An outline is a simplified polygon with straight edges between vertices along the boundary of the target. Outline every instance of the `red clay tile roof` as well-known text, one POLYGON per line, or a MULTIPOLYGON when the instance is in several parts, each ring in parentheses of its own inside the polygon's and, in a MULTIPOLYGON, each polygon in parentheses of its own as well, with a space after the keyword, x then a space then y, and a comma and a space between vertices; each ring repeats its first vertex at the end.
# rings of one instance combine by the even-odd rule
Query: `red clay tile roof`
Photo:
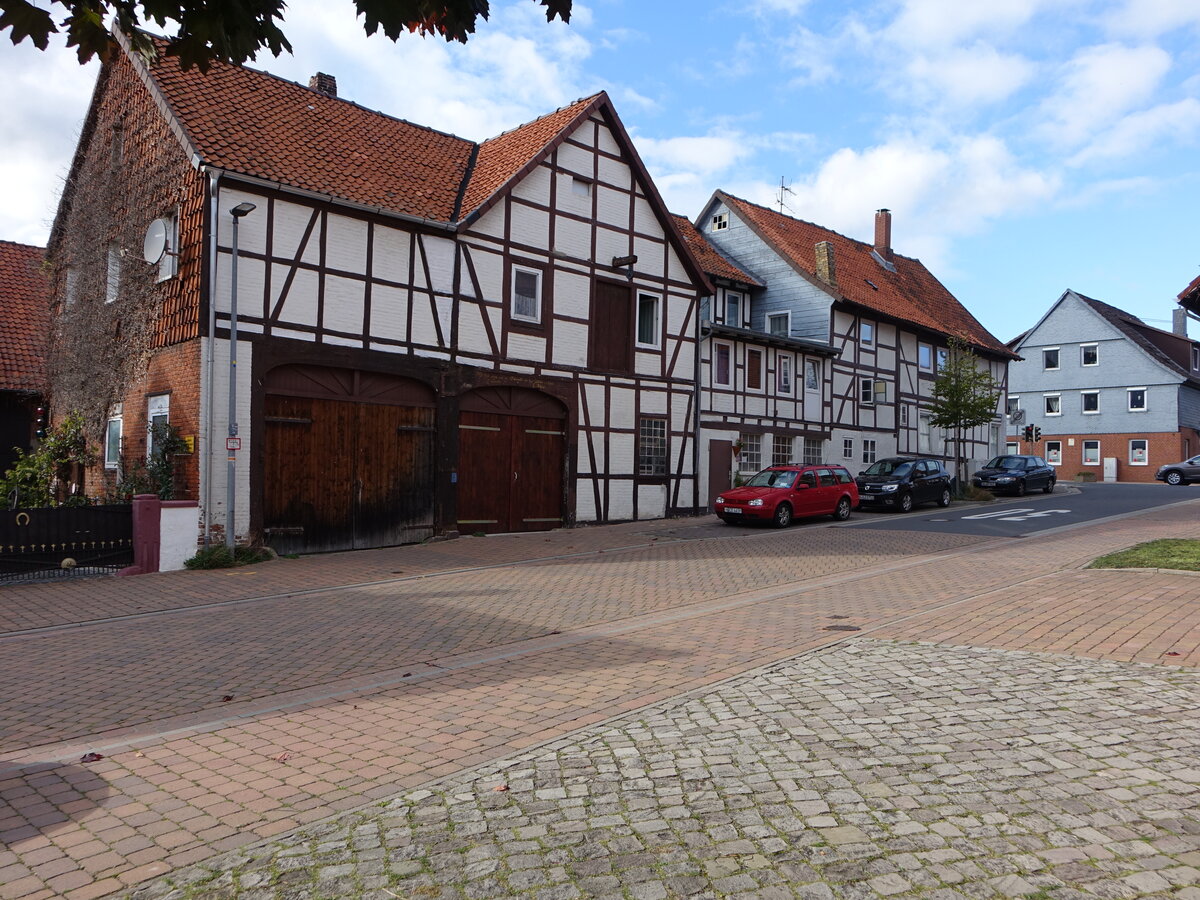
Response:
POLYGON ((450 222, 474 146, 470 141, 385 115, 256 70, 215 62, 206 75, 195 68, 183 71, 177 59, 160 52, 149 72, 201 158, 208 165, 402 214, 450 222))
POLYGON ((700 267, 706 274, 752 286, 762 286, 762 283, 726 259, 702 234, 688 218, 675 214, 671 215, 685 243, 696 259, 700 267))
POLYGON ((1178 296, 1178 302, 1186 309, 1195 314, 1200 315, 1200 276, 1197 276, 1178 296))
POLYGON ((826 240, 834 246, 836 289, 845 300, 880 314, 945 335, 960 337, 976 347, 1007 358, 1016 357, 1005 345, 984 328, 940 282, 918 260, 895 254, 893 261, 896 271, 891 273, 872 257, 872 245, 855 240, 809 222, 801 221, 720 191, 716 194, 764 239, 795 266, 815 277, 815 244, 826 240))
POLYGON ((373 111, 255 69, 214 62, 206 76, 194 68, 184 72, 176 59, 161 52, 149 71, 202 161, 213 166, 372 207, 447 223, 461 219, 518 176, 569 125, 607 98, 601 92, 479 144, 373 111))
POLYGON ((465 218, 505 185, 521 174, 568 126, 588 113, 606 99, 606 95, 602 92, 579 100, 554 112, 483 142, 479 149, 461 205, 460 218, 465 218))
POLYGON ((41 266, 45 250, 41 248, 0 240, 0 390, 42 392, 46 383, 45 343, 50 325, 49 307, 51 294, 49 281, 41 266))

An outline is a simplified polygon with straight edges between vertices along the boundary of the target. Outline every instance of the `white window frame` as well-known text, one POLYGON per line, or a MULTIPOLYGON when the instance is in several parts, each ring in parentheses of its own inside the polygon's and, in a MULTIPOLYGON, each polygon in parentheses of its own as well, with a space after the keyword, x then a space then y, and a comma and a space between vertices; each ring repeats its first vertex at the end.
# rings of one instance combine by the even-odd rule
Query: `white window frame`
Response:
POLYGON ((1052 466, 1062 466, 1063 442, 1060 440, 1051 441, 1049 440, 1045 442, 1045 451, 1047 463, 1052 466), (1051 448, 1057 448, 1055 451, 1051 448))
POLYGON ((738 439, 742 446, 738 459, 738 472, 756 473, 762 469, 761 461, 762 435, 741 433, 738 439), (751 456, 753 452, 754 466, 749 468, 747 464, 751 456))
POLYGON ((899 423, 901 427, 908 427, 910 421, 909 404, 903 403, 899 405, 899 423))
POLYGON ((746 347, 746 353, 744 371, 745 388, 747 392, 760 393, 766 392, 767 379, 766 364, 766 354, 762 349, 753 347, 746 347), (757 387, 751 386, 749 382, 750 370, 750 354, 757 354, 759 361, 759 382, 757 387))
POLYGON ((875 346, 875 325, 872 321, 860 320, 859 325, 859 340, 860 344, 873 347, 875 346))
POLYGON ((918 343, 918 358, 917 356, 918 368, 921 371, 933 371, 934 361, 933 345, 925 343, 918 343), (926 362, 922 363, 923 354, 926 362))
POLYGON ((107 253, 105 277, 105 303, 113 303, 118 299, 119 295, 121 275, 121 252, 117 245, 113 244, 108 247, 107 253))
POLYGON ((792 462, 794 453, 795 438, 784 435, 775 434, 772 440, 772 465, 786 465, 792 462), (787 451, 781 460, 780 447, 785 445, 787 451))
POLYGON ((785 395, 791 395, 793 386, 792 383, 792 357, 788 354, 779 354, 776 359, 777 370, 776 385, 777 393, 785 395))
POLYGON ((660 416, 640 416, 638 424, 638 477, 666 477, 669 464, 669 438, 667 430, 667 418, 660 416))
POLYGON ((805 391, 811 393, 819 393, 821 385, 821 375, 818 360, 805 359, 805 391), (810 373, 814 376, 812 381, 815 381, 815 386, 810 387, 810 373))
POLYGON ((863 444, 862 453, 862 460, 863 464, 870 464, 875 462, 877 457, 877 441, 873 439, 864 439, 862 443, 863 444))
POLYGON ((119 468, 121 454, 123 447, 123 404, 116 403, 106 422, 104 449, 104 468, 108 470, 115 470, 119 468), (112 449, 110 440, 112 428, 116 425, 116 443, 115 454, 109 453, 112 449))
POLYGON ((936 348, 934 356, 936 372, 941 372, 949 362, 949 352, 948 348, 936 348))
POLYGON ((859 405, 870 406, 875 406, 875 379, 868 377, 859 377, 859 405))
POLYGON ((543 273, 540 269, 514 264, 512 270, 510 317, 513 321, 542 324, 543 286, 543 273), (535 277, 536 292, 534 297, 535 309, 535 314, 523 314, 518 312, 517 303, 517 273, 529 274, 535 277))
POLYGON ((1020 453, 1020 444, 1015 442, 1006 442, 1006 453, 1012 455, 1016 455, 1020 453))
POLYGON ((722 230, 726 230, 729 226, 729 213, 726 211, 712 215, 710 226, 710 230, 714 232, 722 230))
POLYGON ((768 313, 766 317, 767 333, 776 336, 789 337, 791 332, 791 311, 785 311, 783 312, 774 312, 768 313), (786 323, 782 332, 778 333, 772 330, 771 325, 773 319, 778 319, 782 317, 786 323))
POLYGON ((1148 411, 1148 389, 1144 386, 1139 387, 1133 387, 1127 388, 1127 411, 1135 413, 1143 413, 1148 411), (1142 397, 1143 403, 1141 407, 1133 407, 1133 394, 1136 390, 1142 392, 1142 397))
POLYGON ((933 450, 933 428, 931 418, 931 414, 918 412, 918 452, 925 453, 931 453, 933 450))
POLYGON ((1099 365, 1099 347, 1098 343, 1080 344, 1080 363, 1081 367, 1095 367, 1099 365), (1088 348, 1095 350, 1096 361, 1091 363, 1085 362, 1085 352, 1088 348))
POLYGON ((1020 410, 1020 395, 1009 395, 1006 399, 1006 410, 1005 414, 1007 419, 1011 420, 1012 414, 1020 410), (1011 408, 1008 407, 1011 403, 1011 408))
POLYGON ((1087 466, 1101 466, 1101 442, 1098 440, 1083 440, 1081 447, 1081 464, 1087 466), (1089 445, 1094 445, 1095 453, 1095 457, 1094 461, 1088 461, 1088 451, 1089 445))
POLYGON ((1061 367, 1061 347, 1047 347, 1042 348, 1043 366, 1043 371, 1058 371, 1061 367), (1046 356, 1047 352, 1054 352, 1057 354, 1055 366, 1048 366, 1046 356))
POLYGON ((1129 465, 1138 466, 1145 466, 1149 465, 1149 451, 1148 439, 1130 439, 1128 446, 1128 455, 1129 465), (1135 444, 1139 444, 1143 445, 1143 457, 1139 462, 1135 458, 1135 444))
POLYGON ((1085 390, 1080 392, 1080 409, 1082 415, 1096 415, 1100 414, 1100 390, 1085 390), (1086 397, 1094 395, 1096 408, 1093 410, 1086 409, 1086 397))
POLYGON ((637 347, 649 349, 657 349, 661 348, 662 312, 661 296, 643 291, 637 291, 637 298, 635 332, 635 343, 637 347), (644 342, 641 337, 642 309, 644 300, 653 302, 654 312, 653 342, 644 342))
POLYGON ((151 395, 147 397, 146 431, 147 435, 146 444, 146 459, 150 460, 153 452, 153 436, 152 429, 156 418, 161 416, 166 422, 170 423, 170 393, 151 395))
POLYGON ((1191 349, 1191 365, 1193 370, 1200 371, 1200 346, 1193 345, 1191 349))
POLYGON ((713 342, 711 373, 712 386, 732 387, 734 379, 735 361, 732 344, 721 342, 713 342), (718 375, 719 371, 718 358, 722 348, 728 355, 727 380, 723 381, 719 380, 718 375))
POLYGON ((823 451, 823 441, 817 438, 802 437, 801 440, 801 463, 805 465, 822 465, 824 456, 823 451))
POLYGON ((742 301, 744 296, 741 292, 726 290, 724 294, 724 307, 725 325, 735 327, 742 327, 744 312, 742 301), (736 322, 730 322, 729 317, 731 298, 733 298, 737 305, 737 318, 736 322))
POLYGON ((1057 417, 1062 415, 1061 393, 1047 393, 1043 395, 1043 412, 1046 417, 1057 417), (1056 402, 1057 411, 1051 411, 1050 404, 1052 400, 1056 402))
POLYGON ((842 453, 843 459, 849 460, 853 460, 854 456, 854 442, 852 438, 843 438, 843 451, 842 453))

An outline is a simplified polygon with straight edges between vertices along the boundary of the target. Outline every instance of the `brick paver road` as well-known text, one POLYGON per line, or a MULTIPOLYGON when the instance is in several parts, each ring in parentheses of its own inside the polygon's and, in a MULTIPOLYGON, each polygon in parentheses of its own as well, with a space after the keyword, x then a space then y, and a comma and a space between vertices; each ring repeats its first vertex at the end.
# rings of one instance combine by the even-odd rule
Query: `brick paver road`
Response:
POLYGON ((669 897, 822 898, 926 897, 935 900, 1000 897, 1200 899, 1200 719, 1200 673, 1018 652, 857 640, 643 712, 355 813, 138 890, 135 900, 395 897, 662 900, 669 897))
POLYGON ((997 644, 1015 633, 1031 648, 1066 639, 1096 655, 1195 663, 1195 641, 1165 650, 1168 618, 1194 629, 1198 614, 1186 588, 1162 585, 1188 576, 1136 576, 1119 598, 1088 586, 1119 575, 1074 571, 1092 556, 1155 536, 1200 535, 1194 509, 1184 507, 1020 543, 839 528, 725 534, 706 525, 645 525, 453 543, 323 558, 337 579, 309 560, 283 561, 239 574, 187 573, 95 584, 38 587, 35 601, 22 593, 7 636, 0 636, 0 704, 5 725, 0 764, 0 897, 100 897, 167 871, 496 759, 511 752, 855 634, 944 632, 947 640, 997 644), (1140 622, 1110 622, 1137 608, 1141 593, 1156 604, 1157 631, 1140 622), (1032 618, 1037 593, 1048 589, 1068 612, 1032 618), (462 565, 448 549, 460 543, 476 568, 462 565), (95 750, 106 758, 80 764, 82 753, 95 750), (1063 571, 1080 583, 1059 591, 1063 571), (1101 600, 1071 604, 1080 590, 1101 600), (125 616, 71 628, 75 621, 125 616), (1090 646, 1077 640, 1104 631, 1090 646), (112 584, 130 585, 123 600, 112 584), (359 555, 369 571, 353 569, 359 555))

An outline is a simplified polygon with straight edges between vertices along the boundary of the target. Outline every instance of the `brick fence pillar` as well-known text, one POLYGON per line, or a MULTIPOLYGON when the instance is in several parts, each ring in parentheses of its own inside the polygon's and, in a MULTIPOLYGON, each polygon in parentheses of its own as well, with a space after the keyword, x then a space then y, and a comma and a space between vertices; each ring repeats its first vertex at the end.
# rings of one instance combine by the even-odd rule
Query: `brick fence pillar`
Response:
POLYGON ((141 494, 134 497, 132 507, 133 551, 133 565, 120 571, 118 575, 134 575, 158 572, 160 563, 161 517, 162 500, 155 494, 141 494))

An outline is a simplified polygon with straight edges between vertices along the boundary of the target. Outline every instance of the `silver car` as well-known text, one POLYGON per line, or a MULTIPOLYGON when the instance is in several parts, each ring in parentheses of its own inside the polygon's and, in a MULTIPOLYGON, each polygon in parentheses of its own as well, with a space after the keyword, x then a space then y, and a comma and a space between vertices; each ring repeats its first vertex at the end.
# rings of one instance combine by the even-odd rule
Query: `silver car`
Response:
POLYGON ((1155 475, 1156 479, 1165 482, 1170 485, 1186 485, 1194 481, 1200 481, 1200 454, 1184 461, 1161 466, 1155 475))

